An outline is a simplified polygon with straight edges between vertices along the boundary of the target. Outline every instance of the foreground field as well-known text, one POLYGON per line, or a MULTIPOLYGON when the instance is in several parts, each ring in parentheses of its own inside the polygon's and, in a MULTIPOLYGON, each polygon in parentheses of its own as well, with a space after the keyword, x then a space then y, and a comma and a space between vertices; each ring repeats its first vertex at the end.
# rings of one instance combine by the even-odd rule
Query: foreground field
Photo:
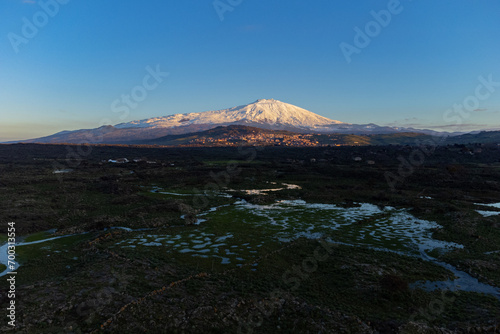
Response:
MULTIPOLYGON (((500 157, 497 146, 483 147, 481 151, 459 146, 432 148, 420 164, 402 165, 402 158, 410 161, 415 149, 406 147, 307 148, 251 148, 171 149, 124 147, 84 147, 37 145, 4 145, 0 147, 1 246, 6 240, 7 222, 16 222, 18 273, 16 279, 17 331, 25 333, 83 333, 96 332, 235 333, 438 333, 493 333, 499 330, 500 306, 500 210, 492 204, 500 201, 500 157), (128 163, 110 163, 109 161, 127 157, 128 163)), ((2 308, 7 305, 7 281, 0 280, 2 308)), ((4 322, 2 330, 13 330, 4 322)))

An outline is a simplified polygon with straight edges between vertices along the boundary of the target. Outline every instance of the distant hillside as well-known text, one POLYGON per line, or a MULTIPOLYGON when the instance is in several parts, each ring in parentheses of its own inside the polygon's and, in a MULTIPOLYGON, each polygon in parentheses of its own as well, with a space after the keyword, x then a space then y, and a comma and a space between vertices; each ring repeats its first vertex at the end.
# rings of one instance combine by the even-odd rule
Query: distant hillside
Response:
POLYGON ((214 128, 207 129, 202 125, 197 125, 194 131, 189 133, 183 133, 183 129, 175 128, 129 128, 121 129, 110 126, 103 127, 85 132, 78 131, 73 133, 65 133, 49 136, 47 140, 33 140, 27 142, 50 143, 78 143, 85 142, 97 144, 155 145, 166 146, 195 146, 202 147, 250 145, 265 146, 345 146, 388 145, 417 145, 424 143, 443 145, 456 144, 500 144, 500 131, 494 131, 466 134, 455 136, 440 137, 422 133, 410 132, 401 132, 385 134, 357 134, 300 132, 285 130, 275 130, 245 125, 236 125, 218 126, 214 128))
POLYGON ((233 125, 229 126, 221 126, 205 131, 179 135, 169 135, 154 139, 142 141, 139 144, 154 145, 177 146, 232 146, 242 144, 284 146, 309 146, 332 145, 351 145, 355 146, 376 145, 386 145, 390 144, 399 145, 414 145, 418 140, 423 141, 431 139, 431 136, 419 133, 400 133, 377 135, 324 134, 300 133, 282 130, 272 130, 239 125, 233 125))
POLYGON ((487 144, 495 143, 500 144, 500 131, 484 131, 474 134, 465 134, 457 136, 450 138, 448 138, 447 143, 460 144, 478 143, 487 144))
POLYGON ((234 143, 247 141, 246 138, 254 136, 261 136, 265 135, 270 137, 279 135, 288 136, 296 136, 301 134, 289 131, 279 130, 272 130, 253 127, 240 125, 231 125, 229 126, 219 126, 215 128, 199 132, 176 135, 169 135, 154 139, 141 141, 142 144, 174 146, 185 145, 193 145, 201 141, 210 142, 214 142, 219 140, 223 140, 234 143))

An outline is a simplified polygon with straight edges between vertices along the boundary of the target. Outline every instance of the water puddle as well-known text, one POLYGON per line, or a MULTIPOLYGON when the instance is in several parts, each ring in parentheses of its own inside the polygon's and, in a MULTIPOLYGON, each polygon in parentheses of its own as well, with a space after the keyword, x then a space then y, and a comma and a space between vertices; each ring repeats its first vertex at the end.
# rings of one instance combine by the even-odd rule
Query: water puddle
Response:
MULTIPOLYGON (((72 236, 85 234, 89 232, 83 232, 85 233, 65 235, 52 237, 44 239, 28 242, 20 241, 15 244, 16 249, 19 247, 36 244, 42 243, 55 240, 72 236)), ((0 247, 0 264, 7 266, 8 264, 8 242, 0 247)), ((18 255, 16 251, 16 258, 14 262, 16 268, 12 269, 7 268, 2 272, 0 273, 0 277, 4 276, 10 272, 15 271, 20 267, 18 255)), ((53 230, 48 231, 52 233, 55 231, 53 230)))
MULTIPOLYGON (((157 247, 158 251, 178 253, 196 258, 211 259, 221 264, 241 266, 252 261, 265 254, 268 245, 273 250, 278 243, 286 243, 302 237, 313 239, 325 237, 333 242, 354 246, 368 247, 375 250, 388 251, 420 258, 432 262, 449 270, 457 277, 453 280, 440 282, 416 282, 411 285, 429 290, 436 289, 463 290, 491 294, 499 298, 500 293, 497 288, 479 282, 473 277, 449 264, 441 262, 429 255, 433 251, 444 252, 464 246, 460 244, 434 239, 431 231, 442 227, 437 223, 416 218, 405 210, 391 207, 381 207, 366 203, 357 203, 352 207, 344 207, 331 204, 308 203, 302 200, 285 200, 266 205, 252 204, 242 200, 234 203, 212 207, 199 214, 198 224, 207 222, 195 228, 182 229, 175 233, 157 234, 150 230, 133 230, 128 228, 116 227, 131 233, 110 247, 124 248, 157 247)), ((7 244, 0 247, 0 263, 7 264, 7 244)), ((49 241, 69 236, 59 236, 26 243, 20 242, 16 247, 49 241)), ((169 195, 180 196, 192 196, 192 194, 169 193, 169 195)), ((295 185, 283 184, 290 189, 295 185)), ((488 206, 500 207, 499 203, 488 206)), ((5 275, 9 270, 5 270, 0 276, 5 275)))
MULTIPOLYGON (((240 191, 245 193, 248 195, 269 195, 266 193, 270 192, 274 192, 284 190, 299 189, 303 189, 299 186, 294 184, 282 183, 282 186, 285 186, 280 188, 259 189, 236 190, 232 189, 230 189, 226 190, 230 192, 240 191)), ((271 182, 271 184, 275 185, 278 183, 274 182, 271 182)))
MULTIPOLYGON (((500 215, 500 211, 488 210, 475 210, 484 217, 486 217, 500 215)), ((500 209, 500 203, 493 203, 489 204, 475 203, 475 205, 479 205, 493 208, 500 209)))
POLYGON ((323 235, 334 235, 336 241, 346 242, 350 244, 376 247, 418 255, 421 249, 428 251, 438 248, 444 251, 454 248, 463 248, 463 246, 455 243, 432 239, 432 229, 440 228, 441 226, 434 222, 418 219, 402 209, 397 209, 390 207, 380 208, 375 205, 363 203, 355 207, 346 208, 330 204, 323 204, 307 203, 301 200, 282 201, 269 205, 261 205, 251 204, 244 201, 236 202, 233 211, 239 211, 244 222, 255 224, 261 224, 275 230, 275 237, 282 241, 287 242, 302 237, 317 238, 323 235))
POLYGON ((218 235, 201 231, 183 231, 176 234, 165 234, 161 235, 151 234, 140 234, 132 238, 122 240, 114 245, 115 247, 134 248, 139 246, 146 247, 162 247, 167 251, 172 251, 184 254, 188 253, 193 257, 212 258, 216 259, 223 264, 237 263, 242 264, 246 259, 242 257, 240 251, 243 246, 239 246, 232 233, 227 233, 223 235, 218 235))
POLYGON ((441 281, 419 281, 409 285, 414 288, 421 288, 429 291, 433 291, 438 289, 443 290, 456 291, 460 290, 461 291, 475 292, 493 295, 500 300, 500 289, 490 285, 480 282, 475 278, 463 271, 458 270, 453 266, 447 263, 439 261, 422 251, 421 257, 425 260, 432 262, 439 265, 452 272, 457 277, 453 280, 441 281))
POLYGON ((151 234, 140 234, 135 237, 117 242, 116 247, 164 247, 166 250, 205 258, 209 257, 216 258, 223 264, 234 263, 238 264, 258 258, 260 249, 267 244, 291 241, 301 237, 314 238, 329 236, 336 241, 355 246, 365 246, 419 257, 422 251, 427 252, 436 249, 443 251, 464 246, 454 243, 432 239, 432 229, 441 227, 436 223, 418 219, 403 210, 390 207, 380 208, 373 204, 361 203, 354 207, 346 208, 330 204, 307 203, 301 200, 287 201, 280 201, 267 205, 252 204, 242 200, 234 203, 213 207, 198 215, 208 222, 193 230, 187 230, 174 234, 155 235, 151 234), (212 230, 211 225, 226 222, 222 229, 227 233, 220 235, 212 230))
POLYGON ((156 193, 164 195, 168 195, 174 197, 185 197, 200 196, 204 196, 208 195, 213 196, 224 197, 228 198, 232 197, 232 195, 225 193, 219 192, 191 193, 181 193, 169 191, 165 191, 162 187, 156 186, 154 186, 149 188, 149 192, 154 193, 156 193))
POLYGON ((73 171, 73 169, 57 169, 53 171, 53 174, 62 174, 69 173, 73 171))
MULTIPOLYGON (((37 240, 27 242, 22 240, 30 236, 24 237, 19 237, 15 245, 16 249, 20 247, 37 244, 53 241, 58 239, 87 234, 91 232, 82 232, 84 233, 70 234, 66 235, 54 236, 37 240)), ((0 263, 8 267, 8 242, 0 246, 0 263)), ((0 273, 0 277, 5 275, 12 271, 16 270, 21 266, 19 263, 19 256, 16 251, 16 258, 14 262, 14 269, 10 269, 8 268, 1 272, 0 273)), ((119 229, 124 230, 129 232, 134 231, 138 231, 149 230, 145 229, 133 230, 129 228, 125 227, 112 227, 109 229, 119 229)), ((54 229, 52 229, 44 232, 48 234, 48 235, 53 234, 57 231, 54 229)), ((45 248, 50 250, 50 245, 45 248)), ((58 250, 54 252, 59 252, 58 250)))

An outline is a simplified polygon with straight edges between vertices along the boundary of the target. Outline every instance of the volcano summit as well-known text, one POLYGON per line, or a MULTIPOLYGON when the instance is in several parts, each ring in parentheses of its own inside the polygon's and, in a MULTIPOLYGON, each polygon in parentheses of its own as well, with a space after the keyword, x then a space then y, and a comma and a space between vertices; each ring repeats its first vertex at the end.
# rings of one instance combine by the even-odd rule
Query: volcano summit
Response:
POLYGON ((321 116, 299 107, 273 99, 260 99, 252 103, 227 109, 195 113, 177 114, 169 116, 159 117, 119 124, 115 128, 168 128, 192 125, 212 124, 217 126, 224 125, 250 125, 276 129, 291 128, 311 130, 321 130, 331 125, 344 124, 344 123, 321 116))
POLYGON ((71 131, 63 131, 50 136, 23 141, 24 142, 53 143, 123 143, 132 144, 169 135, 177 135, 205 131, 219 126, 240 125, 255 127, 270 130, 284 130, 305 133, 336 133, 359 134, 379 134, 409 131, 415 131, 415 129, 410 129, 383 127, 373 124, 360 125, 345 123, 324 117, 302 108, 273 99, 260 99, 252 103, 226 109, 193 113, 177 114, 152 118, 105 126, 94 129, 86 129, 71 131))

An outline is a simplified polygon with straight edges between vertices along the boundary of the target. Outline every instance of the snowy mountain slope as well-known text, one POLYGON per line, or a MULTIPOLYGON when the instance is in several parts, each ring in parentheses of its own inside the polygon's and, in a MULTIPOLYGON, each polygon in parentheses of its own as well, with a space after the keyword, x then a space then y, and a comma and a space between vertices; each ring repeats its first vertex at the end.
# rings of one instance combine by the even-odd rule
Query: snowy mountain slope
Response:
POLYGON ((260 99, 250 104, 221 110, 182 114, 178 114, 169 116, 159 117, 119 124, 114 127, 119 128, 163 128, 183 126, 198 124, 212 124, 216 125, 225 124, 249 124, 247 123, 274 125, 278 128, 289 127, 312 130, 320 130, 331 125, 344 124, 344 123, 326 118, 299 107, 286 103, 272 99, 260 99))
POLYGON ((44 143, 135 143, 171 135, 177 135, 208 130, 221 126, 241 125, 270 130, 283 130, 295 132, 318 133, 360 134, 386 134, 404 132, 416 132, 435 135, 440 133, 430 130, 424 130, 397 128, 372 124, 355 124, 345 123, 327 118, 293 105, 272 99, 261 99, 252 103, 227 109, 194 113, 178 114, 123 123, 113 126, 109 125, 93 129, 85 129, 70 131, 63 131, 49 136, 21 141, 27 143, 31 142, 44 143))

